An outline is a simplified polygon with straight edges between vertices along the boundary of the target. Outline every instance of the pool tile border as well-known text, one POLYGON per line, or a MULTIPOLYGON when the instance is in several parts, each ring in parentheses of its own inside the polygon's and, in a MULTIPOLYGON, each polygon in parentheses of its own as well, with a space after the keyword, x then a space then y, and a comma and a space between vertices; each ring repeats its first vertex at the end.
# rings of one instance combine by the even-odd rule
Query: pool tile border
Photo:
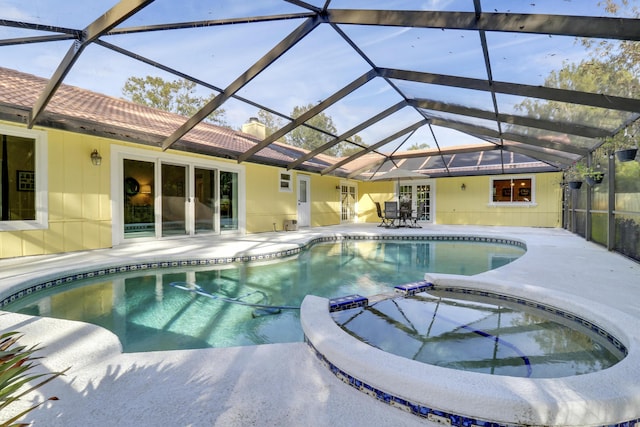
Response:
POLYGON ((352 235, 346 234, 344 235, 332 235, 315 238, 300 246, 295 248, 254 255, 239 255, 224 257, 204 259, 200 258, 196 259, 174 260, 141 262, 116 266, 102 267, 94 270, 59 276, 50 276, 45 279, 38 279, 32 284, 3 298, 0 302, 0 308, 39 291, 83 279, 99 277, 111 274, 153 269, 202 266, 227 265, 235 263, 255 262, 268 261, 295 256, 317 243, 332 242, 347 240, 420 241, 452 241, 502 244, 520 247, 526 250, 526 244, 519 240, 504 238, 477 236, 451 235, 352 235))
MULTIPOLYGON (((315 355, 317 359, 339 379, 353 388, 393 407, 400 409, 424 419, 440 424, 458 427, 517 427, 518 425, 510 424, 506 424, 474 418, 439 410, 425 405, 410 401, 401 397, 390 394, 378 388, 374 387, 362 380, 351 375, 332 363, 320 352, 315 347, 305 334, 304 339, 315 355)), ((633 427, 640 426, 640 418, 614 424, 603 425, 597 427, 633 427)))
MULTIPOLYGON (((315 355, 317 359, 339 379, 346 384, 382 402, 422 418, 445 425, 461 427, 515 427, 512 425, 504 424, 453 414, 413 402, 408 400, 388 393, 365 382, 353 376, 341 369, 330 361, 320 352, 315 347, 305 334, 304 339, 315 355)), ((624 427, 622 425, 614 427, 624 427)))

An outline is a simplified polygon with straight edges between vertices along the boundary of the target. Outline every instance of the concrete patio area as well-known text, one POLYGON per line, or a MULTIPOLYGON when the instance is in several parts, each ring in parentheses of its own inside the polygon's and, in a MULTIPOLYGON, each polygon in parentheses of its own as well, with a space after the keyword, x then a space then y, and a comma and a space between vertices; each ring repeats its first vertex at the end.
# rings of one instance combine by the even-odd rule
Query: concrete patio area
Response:
MULTIPOLYGON (((48 384, 23 403, 29 405, 55 394, 60 400, 46 403, 25 418, 35 426, 333 426, 406 426, 431 424, 356 391, 340 381, 320 363, 305 343, 276 344, 246 347, 122 354, 117 337, 104 329, 82 323, 26 316, 9 313, 0 317, 0 331, 18 330, 24 334, 22 344, 42 344, 42 367, 52 371, 72 367, 66 375, 48 384)), ((480 275, 484 280, 502 280, 551 289, 580 297, 640 319, 640 265, 561 229, 464 226, 426 226, 421 229, 383 229, 371 223, 304 229, 299 231, 256 234, 238 238, 216 237, 159 241, 124 245, 113 249, 14 259, 0 260, 0 298, 40 277, 64 274, 89 268, 152 260, 193 259, 264 253, 293 248, 319 236, 341 234, 392 234, 472 235, 513 238, 526 242, 528 252, 515 262, 480 275)), ((21 408, 16 404, 13 413, 21 408)))

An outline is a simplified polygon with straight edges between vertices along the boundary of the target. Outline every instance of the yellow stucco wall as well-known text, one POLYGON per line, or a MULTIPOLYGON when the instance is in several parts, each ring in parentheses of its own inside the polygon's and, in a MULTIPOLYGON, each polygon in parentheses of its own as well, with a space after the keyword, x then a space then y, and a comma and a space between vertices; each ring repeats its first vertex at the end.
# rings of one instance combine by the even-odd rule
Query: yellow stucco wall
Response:
MULTIPOLYGON (((562 179, 562 173, 541 173, 527 176, 535 176, 535 205, 508 206, 490 205, 491 185, 491 178, 509 179, 512 175, 442 178, 432 180, 435 190, 432 194, 432 202, 435 207, 435 224, 461 224, 544 227, 560 227, 562 218, 562 187, 559 185, 562 179), (464 182, 465 190, 460 189, 464 182)), ((395 183, 388 182, 360 183, 359 213, 364 222, 379 222, 373 201, 378 201, 383 205, 384 200, 394 200, 395 183)))
MULTIPOLYGON (((110 146, 115 145, 135 147, 155 151, 159 149, 129 143, 54 129, 41 129, 47 133, 48 156, 48 225, 46 229, 16 231, 0 231, 0 258, 5 258, 58 253, 112 247, 111 184, 110 146), (102 165, 94 166, 90 160, 90 153, 95 147, 102 156, 102 165)), ((251 233, 273 231, 274 222, 278 231, 283 229, 283 219, 297 219, 297 196, 296 189, 298 172, 290 171, 292 175, 293 192, 279 192, 279 173, 286 170, 281 168, 245 163, 246 171, 246 232, 251 233)), ((311 226, 333 225, 339 223, 339 178, 306 173, 310 177, 311 211, 311 226)), ((211 159, 205 156, 180 152, 180 156, 211 159)), ((0 122, 9 127, 16 127, 14 123, 0 122)), ((215 158, 219 163, 226 160, 215 158)))
POLYGON ((306 175, 310 180, 311 212, 310 227, 339 224, 339 192, 336 188, 340 181, 338 178, 298 172, 273 167, 246 163, 246 169, 247 233, 253 233, 273 231, 275 223, 276 230, 282 230, 284 219, 297 219, 297 176, 306 175), (280 192, 279 187, 280 172, 291 173, 292 192, 280 192))
MULTIPOLYGON (((246 228, 248 233, 273 231, 275 223, 276 230, 281 230, 285 219, 296 219, 296 196, 295 189, 290 192, 279 192, 279 174, 284 171, 283 169, 253 164, 246 164, 246 203, 247 223, 246 228)), ((293 182, 295 182, 295 173, 291 171, 293 182)))
POLYGON ((311 227, 320 226, 335 225, 340 223, 340 191, 338 187, 340 183, 340 179, 335 177, 315 175, 311 175, 311 196, 312 200, 311 211, 311 227))
MULTIPOLYGON (((108 139, 88 136, 59 130, 44 129, 48 135, 48 229, 0 232, 0 258, 47 254, 89 249, 103 248, 111 246, 111 221, 109 167, 109 159, 105 156, 111 143, 108 139), (93 165, 90 160, 90 153, 95 147, 103 156, 103 164, 98 167, 93 165)), ((2 123, 12 127, 14 124, 2 123)))
MULTIPOLYGON (((0 231, 0 258, 58 253, 110 247, 112 243, 111 178, 110 150, 112 145, 130 146, 155 151, 159 149, 54 129, 44 129, 48 135, 48 225, 46 229, 16 231, 0 231), (90 160, 90 153, 95 147, 102 156, 102 166, 94 166, 90 160)), ((556 227, 561 226, 561 174, 557 173, 535 174, 536 206, 521 207, 489 206, 490 177, 439 178, 431 181, 434 189, 435 219, 437 224, 463 224, 556 227), (465 192, 459 188, 464 181, 466 188, 465 192)), ((279 174, 286 170, 281 168, 245 163, 246 231, 250 233, 273 231, 275 222, 277 230, 282 230, 283 220, 297 218, 297 177, 301 172, 291 171, 293 187, 291 192, 279 192, 279 174)), ((311 210, 310 223, 312 227, 340 224, 340 178, 304 173, 310 179, 311 210)), ((378 222, 374 201, 382 202, 394 199, 396 182, 358 182, 358 222, 378 222)), ((180 156, 206 158, 200 155, 180 152, 180 156)), ((8 127, 16 124, 2 123, 8 127)))
POLYGON ((384 181, 376 182, 368 182, 366 181, 359 184, 358 214, 360 222, 379 222, 375 205, 375 202, 379 202, 383 210, 384 208, 384 202, 395 200, 396 183, 384 181))
MULTIPOLYGON (((547 227, 560 227, 562 216, 562 201, 561 173, 543 173, 533 175, 535 179, 535 206, 526 205, 520 206, 490 205, 491 185, 491 176, 443 178, 437 180, 436 191, 436 224, 462 224, 485 225, 547 227), (464 182, 466 190, 460 190, 464 182)), ((493 176, 499 178, 509 179, 511 175, 493 176)))

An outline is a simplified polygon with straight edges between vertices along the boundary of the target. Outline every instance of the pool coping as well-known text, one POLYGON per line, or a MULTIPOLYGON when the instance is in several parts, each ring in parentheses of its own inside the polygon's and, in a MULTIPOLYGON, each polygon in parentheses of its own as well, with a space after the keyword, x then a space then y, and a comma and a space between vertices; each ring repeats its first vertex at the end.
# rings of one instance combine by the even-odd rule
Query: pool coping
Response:
MULTIPOLYGON (((116 423, 127 425, 133 422, 142 427, 166 424, 230 425, 239 426, 249 423, 278 426, 319 425, 359 425, 365 420, 376 419, 379 425, 430 426, 436 427, 440 424, 391 408, 345 385, 320 363, 305 343, 131 354, 120 353, 117 338, 102 328, 78 322, 33 317, 8 313, 2 316, 2 327, 24 331, 23 344, 44 344, 42 367, 50 371, 73 367, 69 374, 48 384, 37 394, 42 399, 55 394, 60 400, 30 413, 30 420, 43 425, 64 427, 79 422, 105 425, 116 423), (176 404, 188 407, 189 411, 175 411, 176 404), (185 378, 201 378, 196 383, 185 378)), ((563 229, 551 228, 461 225, 435 225, 419 229, 383 229, 374 224, 347 224, 325 227, 303 228, 296 232, 261 233, 239 237, 208 237, 132 243, 108 249, 0 260, 0 289, 4 291, 31 278, 74 268, 153 259, 176 259, 194 254, 196 258, 221 257, 230 254, 258 254, 278 248, 294 248, 316 237, 347 234, 368 236, 392 234, 411 235, 457 235, 506 236, 526 242, 528 252, 519 260, 476 277, 480 279, 506 279, 521 286, 534 283, 547 290, 562 290, 565 294, 578 295, 606 309, 614 307, 635 319, 640 319, 639 297, 640 265, 563 229)), ((630 427, 628 423, 619 422, 615 427, 630 427)), ((612 389, 616 384, 598 384, 612 389)))
POLYGON ((640 391, 637 386, 640 381, 640 321, 624 313, 562 292, 507 282, 441 274, 427 274, 425 280, 443 288, 449 287, 491 292, 536 302, 587 318, 619 339, 628 351, 627 357, 608 369, 582 375, 557 378, 522 378, 466 372, 429 365, 381 351, 358 340, 344 331, 334 322, 329 312, 329 299, 308 295, 301 306, 301 320, 306 341, 321 362, 341 380, 358 390, 390 405, 431 421, 447 425, 504 427, 537 425, 552 426, 591 426, 632 425, 640 423, 640 391))

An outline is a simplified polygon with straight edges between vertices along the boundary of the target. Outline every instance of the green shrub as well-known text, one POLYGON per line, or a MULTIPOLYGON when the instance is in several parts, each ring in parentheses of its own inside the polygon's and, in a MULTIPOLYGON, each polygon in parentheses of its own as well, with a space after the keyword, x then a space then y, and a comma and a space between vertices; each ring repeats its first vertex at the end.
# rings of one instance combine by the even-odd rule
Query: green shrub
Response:
MULTIPOLYGON (((31 370, 38 365, 35 361, 41 358, 32 355, 41 348, 36 345, 28 347, 16 344, 21 337, 17 332, 8 332, 0 335, 0 413, 7 407, 21 398, 66 372, 69 368, 61 372, 38 374, 30 374, 31 370), (39 380, 35 385, 28 386, 29 382, 39 380)), ((25 410, 7 420, 0 420, 0 427, 18 427, 27 426, 30 424, 16 421, 31 411, 48 401, 59 400, 53 396, 36 405, 25 410)))

